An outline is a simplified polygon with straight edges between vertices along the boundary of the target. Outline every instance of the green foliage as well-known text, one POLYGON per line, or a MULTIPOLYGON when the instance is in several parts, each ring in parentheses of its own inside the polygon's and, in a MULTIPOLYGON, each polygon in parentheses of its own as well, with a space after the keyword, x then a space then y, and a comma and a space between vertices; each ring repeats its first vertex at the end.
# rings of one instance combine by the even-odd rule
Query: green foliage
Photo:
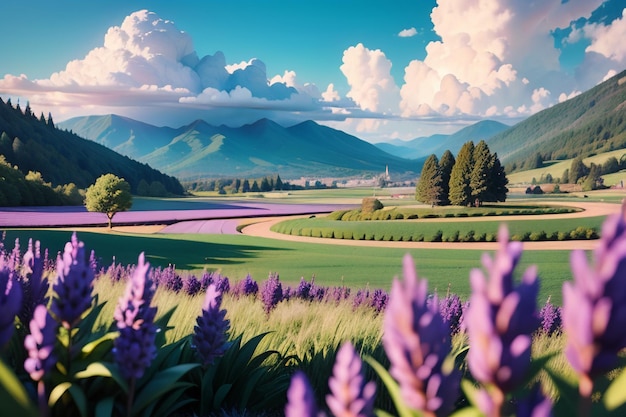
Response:
POLYGON ((369 198, 364 198, 362 201, 361 208, 361 212, 364 213, 373 213, 374 211, 382 209, 384 207, 382 203, 377 199, 373 197, 367 197, 369 198))
POLYGON ((132 197, 129 184, 123 179, 118 177, 113 174, 105 174, 97 179, 95 183, 87 189, 85 197, 85 205, 88 211, 105 213, 108 219, 109 228, 112 228, 112 218, 117 212, 129 210, 132 205, 132 197))
POLYGON ((433 205, 439 205, 443 198, 442 175, 436 155, 432 154, 426 160, 423 166, 422 170, 416 189, 416 199, 421 202, 433 205))
POLYGON ((474 161, 473 159, 474 147, 472 140, 464 144, 457 155, 455 164, 451 172, 449 187, 450 187, 449 196, 450 203, 453 205, 464 206, 471 204, 471 194, 470 179, 474 161))

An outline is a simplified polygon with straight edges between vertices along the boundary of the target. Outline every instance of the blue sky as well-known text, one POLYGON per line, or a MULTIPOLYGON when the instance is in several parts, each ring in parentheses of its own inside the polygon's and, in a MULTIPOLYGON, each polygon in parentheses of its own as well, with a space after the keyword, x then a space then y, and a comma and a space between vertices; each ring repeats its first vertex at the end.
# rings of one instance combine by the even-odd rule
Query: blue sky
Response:
POLYGON ((5 23, 0 27, 0 97, 29 101, 35 112, 51 112, 57 122, 78 115, 117 113, 159 125, 180 126, 201 117, 211 123, 237 125, 265 117, 289 125, 309 118, 374 142, 452 132, 486 117, 512 124, 544 108, 574 96, 626 68, 626 23, 623 0, 545 0, 536 3, 525 0, 304 1, 169 1, 165 0, 88 2, 72 0, 53 2, 36 0, 28 2, 1 2, 0 11, 5 23))

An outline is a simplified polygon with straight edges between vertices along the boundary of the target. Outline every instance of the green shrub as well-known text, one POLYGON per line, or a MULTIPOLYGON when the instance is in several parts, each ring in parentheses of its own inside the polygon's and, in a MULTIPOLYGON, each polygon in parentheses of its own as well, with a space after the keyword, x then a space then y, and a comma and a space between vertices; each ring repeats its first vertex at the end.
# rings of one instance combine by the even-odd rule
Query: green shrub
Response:
POLYGON ((466 234, 462 237, 461 241, 466 242, 473 242, 475 233, 474 230, 470 230, 466 232, 466 234))
POLYGON ((559 231, 558 234, 558 240, 561 241, 569 240, 570 236, 569 233, 561 231, 559 231))
POLYGON ((321 237, 326 238, 334 238, 334 230, 329 228, 320 229, 321 237))
POLYGON ((362 200, 361 208, 361 212, 364 213, 370 213, 383 208, 384 206, 379 200, 373 197, 367 197, 362 200))
POLYGON ((545 231, 541 230, 543 231, 536 232, 532 232, 529 236, 529 240, 532 241, 543 241, 547 239, 547 235, 545 231))
POLYGON ((424 241, 429 242, 441 242, 443 233, 441 230, 437 230, 435 233, 427 238, 425 236, 424 241))
POLYGON ((485 237, 485 241, 488 242, 493 242, 497 240, 497 234, 495 233, 487 233, 485 237))
POLYGON ((486 240, 486 234, 487 233, 483 232, 479 235, 475 236, 475 241, 478 242, 485 242, 486 240))
POLYGON ((417 219, 419 218, 418 214, 413 213, 409 215, 408 215, 407 219, 417 219))
POLYGON ((353 239, 353 232, 348 230, 344 230, 346 231, 343 231, 343 235, 342 238, 345 239, 349 239, 349 240, 353 239))
POLYGON ((424 240, 424 235, 422 234, 416 234, 411 236, 411 240, 415 242, 423 242, 424 240))
POLYGON ((301 236, 310 237, 312 236, 312 233, 311 228, 306 228, 306 227, 301 229, 300 234, 301 236))
POLYGON ((459 239, 459 231, 457 230, 453 232, 442 237, 442 240, 446 242, 457 242, 459 239))
POLYGON ((347 214, 351 210, 339 210, 333 212, 328 215, 327 214, 327 219, 332 220, 342 220, 343 216, 347 214))
POLYGON ((395 213, 394 218, 396 220, 400 220, 404 219, 404 215, 403 214, 398 212, 399 213, 395 213))

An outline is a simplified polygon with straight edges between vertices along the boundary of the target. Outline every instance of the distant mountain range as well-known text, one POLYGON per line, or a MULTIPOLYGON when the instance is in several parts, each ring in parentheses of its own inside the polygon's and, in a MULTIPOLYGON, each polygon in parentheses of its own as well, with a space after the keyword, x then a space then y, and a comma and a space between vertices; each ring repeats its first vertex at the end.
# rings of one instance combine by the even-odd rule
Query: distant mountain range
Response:
POLYGON ((182 180, 222 177, 251 177, 277 173, 286 179, 307 176, 344 177, 359 175, 384 173, 387 167, 392 174, 409 174, 414 177, 421 171, 423 159, 411 160, 390 154, 369 143, 343 132, 309 121, 285 128, 266 118, 237 128, 210 125, 200 120, 179 128, 157 127, 117 115, 75 117, 58 125, 63 128, 111 148, 115 151, 159 169, 182 180))
POLYGON ((488 144, 491 137, 509 128, 508 125, 492 120, 484 120, 466 127, 451 135, 437 134, 426 137, 421 137, 406 141, 396 140, 389 143, 379 143, 375 145, 384 151, 393 155, 406 157, 411 159, 424 158, 434 153, 439 158, 446 150, 450 150, 455 156, 465 142, 472 140, 475 144, 484 139, 488 144))

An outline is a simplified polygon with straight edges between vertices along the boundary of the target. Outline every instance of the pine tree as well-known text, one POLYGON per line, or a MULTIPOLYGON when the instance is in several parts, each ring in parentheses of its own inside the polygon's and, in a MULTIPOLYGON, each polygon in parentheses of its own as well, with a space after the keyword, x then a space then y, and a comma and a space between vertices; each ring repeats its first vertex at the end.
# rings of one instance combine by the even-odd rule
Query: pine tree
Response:
POLYGON ((470 184, 472 201, 477 207, 487 198, 488 191, 491 157, 490 151, 485 141, 481 140, 475 147, 473 153, 473 158, 474 162, 470 176, 470 184))
POLYGON ((452 170, 455 163, 455 159, 451 151, 446 150, 443 154, 439 162, 439 166, 441 173, 442 193, 440 205, 450 205, 449 194, 449 184, 452 170))
POLYGON ((466 206, 471 203, 471 198, 470 177, 472 170, 474 145, 472 141, 468 141, 461 147, 452 170, 449 185, 449 200, 452 205, 466 206))
POLYGON ((250 184, 248 179, 244 179, 244 180, 242 184, 242 193, 246 193, 250 191, 250 184))
POLYGON ((250 190, 252 191, 250 192, 259 192, 260 190, 259 186, 256 180, 254 180, 250 190))
POLYGON ((51 113, 49 111, 47 122, 48 126, 52 127, 53 129, 55 126, 55 125, 53 121, 51 113))
POLYGON ((275 183, 275 189, 278 190, 282 190, 283 188, 283 183, 279 175, 277 175, 275 183))
POLYGON ((507 196, 508 190, 507 186, 508 182, 504 168, 501 164, 496 152, 490 158, 489 170, 488 193, 485 201, 500 202, 505 202, 507 196))
POLYGON ((442 185, 441 187, 442 178, 439 166, 439 162, 435 154, 431 154, 426 160, 422 169, 419 181, 416 188, 416 199, 421 202, 433 205, 439 205, 442 198, 442 185))

